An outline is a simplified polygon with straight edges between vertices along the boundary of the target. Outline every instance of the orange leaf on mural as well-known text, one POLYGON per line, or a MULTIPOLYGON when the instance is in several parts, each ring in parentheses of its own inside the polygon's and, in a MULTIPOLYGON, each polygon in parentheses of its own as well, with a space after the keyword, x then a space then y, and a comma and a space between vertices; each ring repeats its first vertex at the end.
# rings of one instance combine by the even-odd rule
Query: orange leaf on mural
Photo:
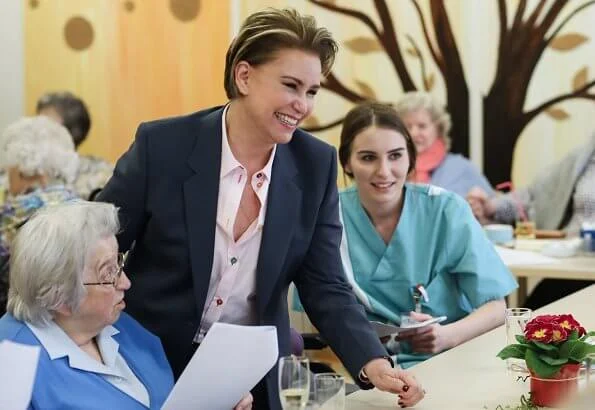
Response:
POLYGON ((564 35, 556 36, 551 42, 549 46, 554 49, 558 51, 568 51, 573 49, 588 41, 590 39, 582 34, 574 33, 570 33, 564 35))
POLYGON ((320 125, 320 121, 319 120, 315 115, 310 115, 303 121, 302 126, 302 127, 306 128, 310 128, 315 127, 320 125))
POLYGON ((370 37, 356 37, 346 41, 345 44, 350 50, 359 54, 364 54, 374 52, 382 51, 383 49, 381 45, 377 39, 370 37))
POLYGON ((376 95, 373 89, 367 84, 361 81, 355 80, 355 82, 362 94, 366 99, 375 100, 376 100, 376 95))
POLYGON ((426 77, 424 79, 424 87, 426 91, 430 91, 433 89, 435 82, 435 78, 433 73, 431 73, 426 77))
POLYGON ((407 48, 406 51, 408 54, 414 57, 419 58, 420 56, 418 50, 414 48, 407 48))
POLYGON ((575 91, 585 86, 585 85, 587 81, 588 74, 588 70, 587 66, 585 66, 576 73, 573 79, 572 83, 572 87, 573 91, 575 91))
POLYGON ((544 112, 550 117, 555 120, 560 121, 569 118, 569 114, 564 110, 560 108, 551 107, 551 108, 546 109, 544 112))

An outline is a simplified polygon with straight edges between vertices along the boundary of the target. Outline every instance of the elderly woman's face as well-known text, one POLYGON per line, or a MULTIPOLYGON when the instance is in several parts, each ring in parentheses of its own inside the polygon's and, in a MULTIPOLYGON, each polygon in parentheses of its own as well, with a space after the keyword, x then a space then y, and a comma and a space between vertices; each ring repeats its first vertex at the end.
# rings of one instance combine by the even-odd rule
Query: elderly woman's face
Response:
POLYGON ((47 177, 44 175, 39 175, 29 176, 25 175, 16 167, 10 167, 7 172, 8 180, 8 190, 10 194, 14 196, 24 194, 30 190, 40 186, 45 187, 47 184, 47 177))
MULTIPOLYGON (((126 274, 122 272, 121 276, 116 280, 115 285, 108 284, 100 285, 85 285, 87 293, 75 315, 84 320, 85 326, 100 331, 105 327, 116 322, 125 306, 124 299, 124 294, 131 284, 126 274)), ((119 268, 118 263, 118 245, 114 235, 100 240, 91 252, 84 269, 83 278, 84 283, 109 282, 117 276, 119 268)))
POLYGON ((408 130, 411 135, 418 154, 420 154, 427 150, 436 140, 440 135, 437 125, 433 122, 431 117, 427 110, 422 109, 420 110, 410 112, 403 116, 403 120, 408 130))

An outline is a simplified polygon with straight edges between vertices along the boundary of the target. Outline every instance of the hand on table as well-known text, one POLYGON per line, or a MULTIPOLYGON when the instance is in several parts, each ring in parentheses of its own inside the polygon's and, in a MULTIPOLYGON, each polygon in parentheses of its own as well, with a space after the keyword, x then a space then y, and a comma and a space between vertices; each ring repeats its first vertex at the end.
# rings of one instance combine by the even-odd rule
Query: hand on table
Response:
POLYGON ((392 368, 389 362, 384 358, 379 358, 370 361, 364 367, 364 371, 371 384, 380 390, 397 394, 399 398, 398 403, 399 407, 408 407, 414 405, 424 398, 425 392, 419 383, 412 374, 398 367, 392 368))
MULTIPOLYGON (((400 332, 394 340, 408 342, 413 352, 433 354, 438 353, 453 347, 453 342, 448 328, 437 323, 423 327, 400 332)), ((416 321, 422 322, 434 318, 430 315, 416 312, 411 312, 410 317, 416 321)))
POLYGON ((473 214, 482 225, 489 223, 495 212, 495 210, 491 204, 489 199, 487 193, 478 187, 473 187, 468 193, 466 198, 469 203, 472 210, 473 214))

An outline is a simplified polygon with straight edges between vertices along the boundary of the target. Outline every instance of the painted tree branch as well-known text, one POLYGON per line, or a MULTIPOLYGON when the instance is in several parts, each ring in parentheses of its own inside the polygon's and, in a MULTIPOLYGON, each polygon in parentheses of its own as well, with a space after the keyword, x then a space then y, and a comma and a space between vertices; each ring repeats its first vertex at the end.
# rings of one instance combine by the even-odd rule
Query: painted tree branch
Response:
POLYGON ((428 77, 426 70, 425 60, 422 54, 420 49, 416 43, 411 35, 407 35, 406 37, 409 41, 415 52, 420 62, 420 67, 422 79, 424 79, 424 87, 425 91, 429 91, 429 88, 426 80, 428 77))
POLYGON ((543 103, 534 109, 527 112, 523 115, 523 121, 526 123, 530 122, 536 116, 547 109, 556 104, 566 100, 578 98, 595 99, 595 94, 590 94, 586 92, 590 89, 595 86, 595 80, 587 83, 583 86, 572 92, 560 95, 549 100, 543 103))
POLYGON ((322 85, 324 88, 334 92, 339 95, 351 102, 356 103, 366 100, 365 97, 355 92, 347 87, 331 72, 326 78, 322 85))
POLYGON ((527 20, 526 23, 527 26, 533 26, 542 12, 545 6, 546 2, 546 0, 540 0, 540 3, 536 6, 534 10, 527 20))
POLYGON ((522 20, 527 4, 527 0, 520 0, 517 8, 515 14, 512 25, 510 30, 511 34, 510 38, 515 38, 522 26, 523 20, 522 20))
POLYGON ((551 6, 543 19, 541 23, 538 27, 538 31, 542 38, 545 38, 546 33, 547 33, 562 10, 565 6, 569 0, 556 0, 551 6))
MULTIPOLYGON (((426 44, 435 62, 439 67, 444 65, 442 58, 438 54, 434 45, 430 38, 429 33, 426 22, 421 9, 417 0, 411 0, 414 6, 418 16, 426 44)), ((440 71, 443 71, 442 67, 440 71)))
POLYGON ((554 30, 551 35, 546 38, 546 48, 560 31, 573 17, 584 9, 590 6, 595 5, 595 0, 587 2, 586 3, 578 7, 569 14, 554 30))
POLYGON ((410 75, 403 58, 394 26, 391 14, 388 8, 385 0, 375 0, 374 3, 382 24, 382 33, 379 39, 383 46, 396 71, 404 91, 413 91, 417 89, 410 75))
POLYGON ((442 52, 442 57, 443 65, 439 66, 445 78, 451 78, 456 81, 458 86, 466 85, 463 67, 458 48, 446 9, 443 0, 432 0, 430 4, 436 40, 439 48, 442 52))
POLYGON ((355 10, 343 7, 337 6, 333 4, 318 0, 308 0, 312 3, 325 9, 341 14, 355 18, 359 20, 371 29, 377 37, 381 37, 380 31, 376 25, 369 16, 362 12, 355 10))

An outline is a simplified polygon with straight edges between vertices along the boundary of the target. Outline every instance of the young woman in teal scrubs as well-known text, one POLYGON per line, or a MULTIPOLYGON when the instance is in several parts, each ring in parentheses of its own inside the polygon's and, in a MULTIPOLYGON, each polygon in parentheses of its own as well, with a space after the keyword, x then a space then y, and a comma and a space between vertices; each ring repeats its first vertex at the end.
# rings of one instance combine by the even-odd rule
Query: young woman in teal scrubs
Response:
POLYGON ((401 333, 386 345, 397 355, 397 362, 403 367, 408 367, 433 355, 458 345, 502 324, 504 320, 505 297, 518 287, 516 282, 493 248, 462 197, 435 186, 406 183, 408 174, 415 166, 415 148, 406 127, 392 108, 383 104, 370 102, 359 105, 350 111, 344 121, 339 151, 340 161, 346 175, 353 179, 355 185, 340 193, 341 214, 344 227, 341 249, 344 269, 361 303, 365 306, 370 319, 399 325, 403 314, 420 321, 446 315, 446 321, 401 333), (428 294, 416 303, 416 293, 428 294))

